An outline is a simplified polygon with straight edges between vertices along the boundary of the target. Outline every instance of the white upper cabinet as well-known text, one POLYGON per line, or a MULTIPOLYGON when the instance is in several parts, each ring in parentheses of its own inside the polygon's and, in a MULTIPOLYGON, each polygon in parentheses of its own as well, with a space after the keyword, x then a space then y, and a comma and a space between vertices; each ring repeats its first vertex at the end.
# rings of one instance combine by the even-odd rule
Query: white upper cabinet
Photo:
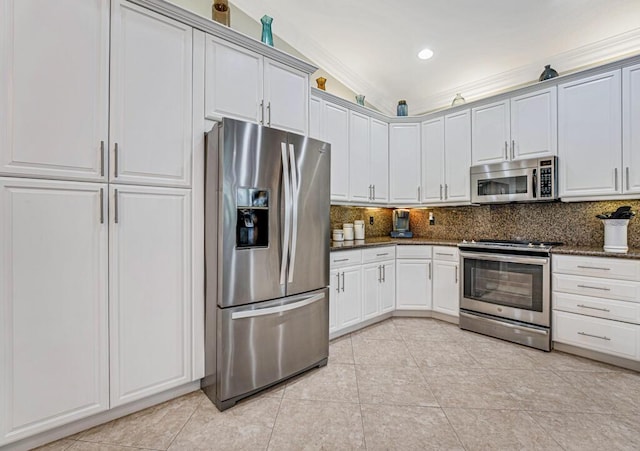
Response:
POLYGON ((420 123, 391 123, 389 134, 389 165, 390 203, 420 203, 420 162, 421 144, 420 123))
POLYGON ((444 200, 444 162, 445 154, 444 131, 444 117, 440 117, 422 123, 422 193, 421 201, 428 204, 439 203, 444 200))
POLYGON ((560 84, 558 88, 558 141, 560 197, 584 197, 621 194, 622 188, 621 155, 622 151, 621 136, 621 78, 620 69, 560 84))
POLYGON ((206 48, 205 118, 215 120, 226 117, 252 122, 300 134, 306 134, 308 129, 308 106, 309 98, 308 75, 296 69, 271 60, 250 50, 213 36, 207 34, 206 48))
POLYGON ((370 144, 369 140, 370 136, 370 121, 369 117, 354 111, 350 111, 349 126, 349 199, 356 202, 369 202, 372 197, 372 186, 370 180, 370 144))
POLYGON ((262 122, 264 118, 263 103, 263 57, 249 50, 213 36, 206 35, 206 64, 205 100, 206 118, 214 120, 224 117, 228 117, 251 122, 262 122))
POLYGON ((625 194, 636 194, 640 193, 640 88, 640 64, 629 67, 623 69, 623 167, 624 171, 622 177, 624 181, 622 189, 625 194))
POLYGON ((557 88, 553 86, 546 89, 514 97, 510 101, 511 133, 511 139, 512 159, 516 160, 530 158, 546 157, 557 154, 557 88))
POLYGON ((191 27, 125 1, 112 1, 111 88, 110 132, 111 140, 110 174, 112 182, 180 186, 189 186, 191 182, 192 124, 192 31, 191 27))
POLYGON ((322 141, 322 100, 319 98, 311 96, 309 100, 309 136, 322 141))
POLYGON ((106 179, 106 150, 108 143, 109 2, 105 0, 62 0, 51 2, 36 0, 3 0, 0 15, 0 174, 99 181, 106 179))
POLYGON ((22 178, 0 178, 0 363, 0 445, 107 410, 109 406, 107 269, 108 265, 107 244, 106 184, 37 180, 22 178))
POLYGON ((370 118, 370 179, 372 187, 372 201, 378 203, 386 203, 389 199, 389 131, 388 124, 376 119, 370 118))
POLYGON ((323 101, 322 115, 324 126, 324 133, 323 140, 331 144, 331 201, 347 201, 349 197, 349 112, 346 108, 323 101))
POLYGON ((472 108, 472 152, 474 165, 486 164, 505 161, 511 158, 509 146, 510 135, 509 134, 509 102, 507 100, 478 107, 472 108))
POLYGON ((547 88, 478 107, 472 108, 472 165, 498 163, 506 161, 555 155, 557 151, 557 110, 556 87, 547 88))
POLYGON ((145 397, 191 381, 191 232, 192 226, 191 191, 182 189, 110 185, 110 278, 110 355, 111 407, 145 397))
POLYGON ((470 172, 472 147, 471 146, 471 119, 469 110, 465 110, 445 116, 445 180, 444 201, 448 203, 465 203, 470 202, 470 172))
POLYGON ((264 58, 264 101, 266 105, 266 115, 265 120, 267 126, 288 131, 302 135, 307 134, 308 126, 308 75, 300 71, 269 59, 264 58))

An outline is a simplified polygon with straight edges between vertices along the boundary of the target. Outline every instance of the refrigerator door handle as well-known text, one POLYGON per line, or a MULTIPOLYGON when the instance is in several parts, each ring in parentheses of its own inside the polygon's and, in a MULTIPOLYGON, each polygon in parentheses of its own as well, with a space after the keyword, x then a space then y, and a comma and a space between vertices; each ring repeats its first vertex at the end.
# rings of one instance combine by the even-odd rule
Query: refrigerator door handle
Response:
POLYGON ((297 173, 297 166, 294 150, 294 145, 290 143, 289 146, 290 170, 291 177, 292 199, 291 208, 292 206, 292 236, 290 254, 290 261, 288 282, 291 283, 293 282, 297 245, 298 217, 298 202, 297 202, 299 187, 297 173))
POLYGON ((283 173, 283 181, 285 194, 284 205, 285 210, 284 229, 284 234, 282 246, 282 254, 280 278, 280 284, 283 285, 286 283, 287 265, 289 254, 290 217, 290 211, 291 187, 289 179, 289 167, 287 155, 286 142, 281 142, 281 153, 283 173))
POLYGON ((233 320, 237 319, 248 318, 280 313, 300 308, 326 298, 324 293, 320 293, 312 296, 301 301, 274 307, 236 312, 232 313, 231 319, 233 320))

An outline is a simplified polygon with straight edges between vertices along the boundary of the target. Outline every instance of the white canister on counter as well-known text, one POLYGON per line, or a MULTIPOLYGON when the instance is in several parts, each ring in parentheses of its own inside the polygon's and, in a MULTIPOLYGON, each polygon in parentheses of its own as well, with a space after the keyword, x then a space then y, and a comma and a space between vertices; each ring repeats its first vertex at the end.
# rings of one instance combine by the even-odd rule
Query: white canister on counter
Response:
POLYGON ((630 219, 603 219, 602 221, 604 225, 604 251, 614 253, 624 253, 628 252, 627 237, 627 227, 630 219))
POLYGON ((354 236, 356 240, 364 240, 365 238, 365 232, 364 221, 362 220, 355 220, 354 223, 354 236))
POLYGON ((332 240, 336 242, 340 242, 344 241, 344 234, 343 229, 334 229, 333 232, 332 236, 332 240))
POLYGON ((354 224, 350 223, 345 223, 347 224, 343 224, 344 240, 347 241, 353 241, 354 239, 354 224))

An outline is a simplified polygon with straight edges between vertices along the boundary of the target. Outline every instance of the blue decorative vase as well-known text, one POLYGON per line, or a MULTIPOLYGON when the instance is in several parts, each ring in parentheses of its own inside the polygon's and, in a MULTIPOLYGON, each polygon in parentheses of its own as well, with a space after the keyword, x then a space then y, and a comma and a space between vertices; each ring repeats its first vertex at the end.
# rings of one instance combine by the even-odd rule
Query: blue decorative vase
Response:
POLYGON ((273 19, 267 15, 265 15, 261 18, 262 28, 262 34, 261 41, 266 44, 273 47, 274 46, 273 39, 272 30, 271 26, 273 19))
POLYGON ((408 106, 406 102, 406 100, 401 100, 398 102, 397 111, 397 116, 408 116, 408 106))
POLYGON ((544 71, 540 74, 539 81, 543 81, 549 79, 554 78, 558 76, 558 72, 552 68, 551 67, 550 65, 545 65, 544 71))

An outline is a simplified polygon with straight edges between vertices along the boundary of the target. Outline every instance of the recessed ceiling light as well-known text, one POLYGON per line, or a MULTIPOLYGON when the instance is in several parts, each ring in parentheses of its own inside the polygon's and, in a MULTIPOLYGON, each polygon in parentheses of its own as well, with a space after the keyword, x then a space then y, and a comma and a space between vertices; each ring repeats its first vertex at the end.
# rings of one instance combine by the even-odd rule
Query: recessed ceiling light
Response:
POLYGON ((428 48, 425 48, 418 53, 418 58, 425 60, 430 59, 433 55, 434 54, 432 50, 428 48))

